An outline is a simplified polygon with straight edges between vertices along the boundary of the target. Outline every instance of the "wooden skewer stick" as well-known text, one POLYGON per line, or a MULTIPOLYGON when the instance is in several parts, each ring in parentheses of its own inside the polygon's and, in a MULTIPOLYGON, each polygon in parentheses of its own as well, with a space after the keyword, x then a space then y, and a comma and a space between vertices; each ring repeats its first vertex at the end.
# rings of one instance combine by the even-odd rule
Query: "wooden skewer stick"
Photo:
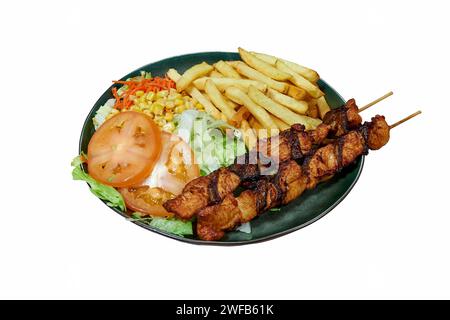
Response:
POLYGON ((404 118, 389 126, 390 129, 392 129, 401 124, 405 122, 422 113, 420 110, 404 118))
POLYGON ((393 92, 391 91, 373 101, 364 106, 360 108, 358 112, 361 112, 367 109, 383 100, 392 95, 393 95, 393 92))

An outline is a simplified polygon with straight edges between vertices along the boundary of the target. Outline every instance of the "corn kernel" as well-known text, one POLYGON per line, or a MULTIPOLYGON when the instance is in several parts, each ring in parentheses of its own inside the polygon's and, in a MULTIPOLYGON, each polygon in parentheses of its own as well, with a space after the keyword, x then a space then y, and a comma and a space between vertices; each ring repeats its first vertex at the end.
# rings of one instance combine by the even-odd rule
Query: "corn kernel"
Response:
POLYGON ((173 100, 179 98, 181 95, 176 92, 173 92, 171 91, 168 96, 167 98, 173 100))
POLYGON ((155 102, 158 104, 163 105, 165 105, 166 101, 166 100, 162 98, 158 98, 155 102))
POLYGON ((161 115, 163 113, 164 107, 163 105, 162 107, 162 105, 158 103, 154 103, 151 108, 151 110, 154 114, 161 115))
POLYGON ((175 110, 175 113, 179 114, 183 112, 184 110, 185 112, 185 107, 183 105, 175 107, 174 112, 175 110))
POLYGON ((176 99, 175 101, 175 105, 178 106, 185 104, 184 103, 183 99, 176 99))
POLYGON ((135 95, 138 97, 140 97, 144 95, 144 91, 140 90, 139 90, 135 92, 135 95))
POLYGON ((174 101, 170 100, 168 100, 165 105, 165 106, 167 109, 171 109, 174 108, 175 105, 174 101))
POLYGON ((171 113, 166 113, 165 116, 165 120, 168 121, 172 121, 173 119, 173 114, 171 113))
POLYGON ((198 103, 195 105, 198 110, 203 110, 204 108, 204 106, 200 103, 198 103))
POLYGON ((168 96, 168 91, 166 90, 161 90, 163 91, 159 91, 157 94, 158 99, 159 98, 163 98, 168 96))
POLYGON ((146 99, 150 101, 152 101, 155 97, 155 93, 153 92, 148 92, 146 95, 146 99))
POLYGON ((154 121, 161 127, 165 125, 166 124, 166 120, 164 119, 158 119, 154 121))

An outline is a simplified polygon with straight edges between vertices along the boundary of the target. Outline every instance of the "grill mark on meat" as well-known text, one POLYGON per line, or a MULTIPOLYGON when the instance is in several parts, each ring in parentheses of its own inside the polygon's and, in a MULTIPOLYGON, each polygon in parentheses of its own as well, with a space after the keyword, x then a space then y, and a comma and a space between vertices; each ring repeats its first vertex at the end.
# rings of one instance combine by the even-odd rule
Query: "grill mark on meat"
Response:
MULTIPOLYGON (((280 153, 279 163, 290 159, 299 160, 309 164, 310 159, 304 159, 314 154, 314 153, 327 136, 331 138, 347 133, 349 126, 356 127, 360 126, 361 120, 353 98, 341 107, 330 111, 325 116, 322 124, 317 132, 306 132, 304 126, 295 123, 290 129, 281 132, 278 137, 257 141, 257 148, 237 158, 232 167, 224 169, 237 176, 233 182, 216 172, 212 173, 210 177, 205 176, 206 180, 195 179, 188 184, 181 195, 164 203, 166 209, 184 219, 190 218, 206 206, 222 201, 228 191, 233 193, 239 185, 249 184, 256 187, 256 181, 264 174, 275 174, 278 167, 278 160, 274 169, 264 163, 274 163, 270 157, 271 152, 278 149, 280 153), (262 150, 264 146, 268 146, 268 150, 262 150)), ((306 179, 311 180, 308 174, 306 179)))
POLYGON ((275 201, 278 203, 282 202, 283 192, 287 191, 285 186, 282 187, 281 184, 281 177, 280 173, 281 171, 281 167, 280 169, 274 178, 274 185, 276 192, 276 197, 275 201))
POLYGON ((264 179, 257 182, 255 190, 257 191, 256 204, 257 211, 260 212, 260 210, 262 210, 266 207, 267 199, 267 189, 266 180, 264 179))
POLYGON ((371 150, 377 150, 387 143, 389 134, 389 128, 384 119, 376 118, 368 129, 368 136, 367 143, 360 130, 356 129, 345 136, 330 144, 316 149, 313 154, 305 158, 301 167, 293 160, 280 163, 279 172, 273 176, 261 178, 257 181, 255 190, 246 190, 236 198, 237 204, 231 203, 231 207, 226 200, 212 207, 205 208, 199 215, 197 222, 202 228, 199 234, 200 238, 206 240, 218 240, 224 235, 219 232, 231 229, 242 223, 250 220, 259 214, 279 204, 279 191, 283 198, 282 203, 286 204, 299 196, 307 189, 312 189, 325 177, 354 162, 363 152, 366 143, 371 150))
POLYGON ((370 123, 366 122, 361 126, 359 131, 364 140, 364 148, 363 155, 367 155, 369 152, 368 142, 369 130, 369 124, 370 123))
POLYGON ((345 139, 341 138, 339 138, 337 142, 337 172, 340 172, 343 167, 343 148, 345 141, 345 139))
POLYGON ((219 172, 217 171, 212 174, 210 182, 208 186, 209 193, 209 197, 210 203, 214 204, 222 200, 221 199, 218 189, 218 184, 219 172))
POLYGON ((341 128, 343 128, 343 131, 347 132, 348 130, 348 119, 347 110, 343 109, 341 109, 340 114, 342 120, 341 124, 342 124, 341 128))
POLYGON ((303 155, 299 139, 297 132, 299 132, 298 130, 294 129, 293 125, 287 132, 286 137, 287 135, 287 140, 290 147, 291 154, 291 158, 294 159, 299 159, 303 157, 303 155))
POLYGON ((237 164, 235 163, 229 167, 229 170, 234 173, 241 178, 241 180, 251 181, 258 178, 260 175, 260 170, 258 165, 256 164, 237 164))
POLYGON ((306 183, 309 184, 310 182, 310 173, 309 164, 312 159, 315 152, 315 151, 313 152, 305 158, 304 159, 304 160, 301 167, 302 167, 302 171, 304 174, 306 178, 306 183))

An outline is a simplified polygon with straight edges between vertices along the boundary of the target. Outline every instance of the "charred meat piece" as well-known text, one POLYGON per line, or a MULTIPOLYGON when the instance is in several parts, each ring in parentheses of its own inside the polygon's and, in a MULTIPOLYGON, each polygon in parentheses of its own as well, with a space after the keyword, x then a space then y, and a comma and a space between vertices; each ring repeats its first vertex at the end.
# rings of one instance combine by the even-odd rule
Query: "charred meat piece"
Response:
POLYGON ((323 123, 330 125, 330 134, 338 137, 343 135, 350 130, 355 129, 362 123, 362 119, 358 112, 359 110, 354 99, 349 99, 345 105, 339 108, 331 110, 324 115, 323 123))
POLYGON ((255 189, 243 191, 237 198, 231 194, 227 195, 221 203, 207 207, 200 211, 198 215, 197 229, 197 233, 200 238, 204 240, 217 240, 223 237, 225 231, 231 230, 240 224, 252 220, 259 213, 284 203, 292 196, 289 191, 292 185, 301 181, 301 168, 293 159, 281 164, 278 173, 268 179, 262 178, 257 181, 255 189))
POLYGON ((317 149, 312 155, 306 158, 302 166, 291 160, 281 164, 278 173, 272 177, 260 178, 256 183, 254 189, 244 191, 237 197, 227 194, 227 200, 212 206, 207 207, 199 212, 197 223, 197 233, 200 239, 207 240, 220 240, 226 231, 231 230, 241 223, 247 222, 267 210, 282 204, 288 203, 302 194, 305 189, 313 189, 323 178, 335 173, 352 163, 361 155, 365 154, 368 149, 378 150, 389 141, 389 127, 382 116, 373 117, 371 123, 367 122, 356 130, 352 131, 341 137, 335 142, 317 149))
POLYGON ((289 129, 283 131, 277 136, 259 140, 255 149, 237 158, 234 164, 227 168, 222 168, 206 176, 192 180, 183 190, 179 196, 164 203, 165 209, 183 219, 189 219, 206 206, 219 202, 229 193, 234 191, 237 187, 243 183, 248 187, 254 185, 253 181, 257 180, 260 176, 269 174, 274 167, 269 164, 278 164, 290 160, 301 160, 310 155, 316 146, 320 144, 328 137, 333 137, 345 134, 350 127, 357 127, 361 122, 361 118, 358 113, 358 109, 353 98, 343 106, 327 113, 322 124, 312 131, 306 131, 303 125, 295 124, 289 129))
POLYGON ((166 201, 163 205, 167 211, 175 214, 183 219, 190 219, 202 208, 220 201, 229 193, 234 191, 239 185, 241 180, 238 175, 225 168, 220 168, 209 175, 197 178, 188 183, 184 188, 182 193, 173 199, 166 201))
MULTIPOLYGON (((227 168, 221 168, 206 176, 200 177, 191 181, 186 185, 181 194, 173 199, 166 201, 163 205, 167 211, 175 214, 182 219, 190 219, 200 210, 208 206, 221 201, 228 193, 233 192, 243 181, 252 181, 258 179, 262 173, 267 175, 267 171, 272 169, 264 167, 271 163, 269 157, 279 152, 279 161, 282 162, 292 158, 296 159, 300 159, 311 151, 314 145, 310 134, 304 130, 304 127, 300 125, 294 125, 289 129, 281 132, 279 136, 268 138, 260 142, 259 146, 256 150, 237 158, 234 164, 227 168), (269 151, 263 152, 263 143, 267 147, 269 151)), ((325 136, 325 129, 321 128, 321 133, 315 137, 316 140, 320 136, 325 136)))
POLYGON ((390 130, 389 126, 386 122, 384 116, 377 115, 371 119, 372 121, 367 125, 370 126, 369 130, 373 133, 368 136, 368 145, 369 149, 374 150, 378 150, 383 146, 388 143, 390 136, 390 130))

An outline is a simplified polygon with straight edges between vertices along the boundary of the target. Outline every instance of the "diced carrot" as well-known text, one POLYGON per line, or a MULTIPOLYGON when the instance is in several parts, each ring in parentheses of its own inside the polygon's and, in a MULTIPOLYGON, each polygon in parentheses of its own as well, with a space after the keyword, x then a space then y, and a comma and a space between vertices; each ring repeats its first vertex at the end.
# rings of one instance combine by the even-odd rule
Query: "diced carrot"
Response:
POLYGON ((152 92, 158 92, 162 90, 168 90, 177 86, 174 81, 168 78, 155 77, 150 79, 132 80, 125 81, 121 80, 117 81, 113 81, 113 83, 118 84, 126 85, 128 90, 122 91, 120 95, 117 93, 117 89, 115 86, 112 90, 113 95, 116 100, 114 107, 115 108, 120 110, 129 108, 133 102, 130 98, 136 91, 144 91, 145 93, 152 92))

